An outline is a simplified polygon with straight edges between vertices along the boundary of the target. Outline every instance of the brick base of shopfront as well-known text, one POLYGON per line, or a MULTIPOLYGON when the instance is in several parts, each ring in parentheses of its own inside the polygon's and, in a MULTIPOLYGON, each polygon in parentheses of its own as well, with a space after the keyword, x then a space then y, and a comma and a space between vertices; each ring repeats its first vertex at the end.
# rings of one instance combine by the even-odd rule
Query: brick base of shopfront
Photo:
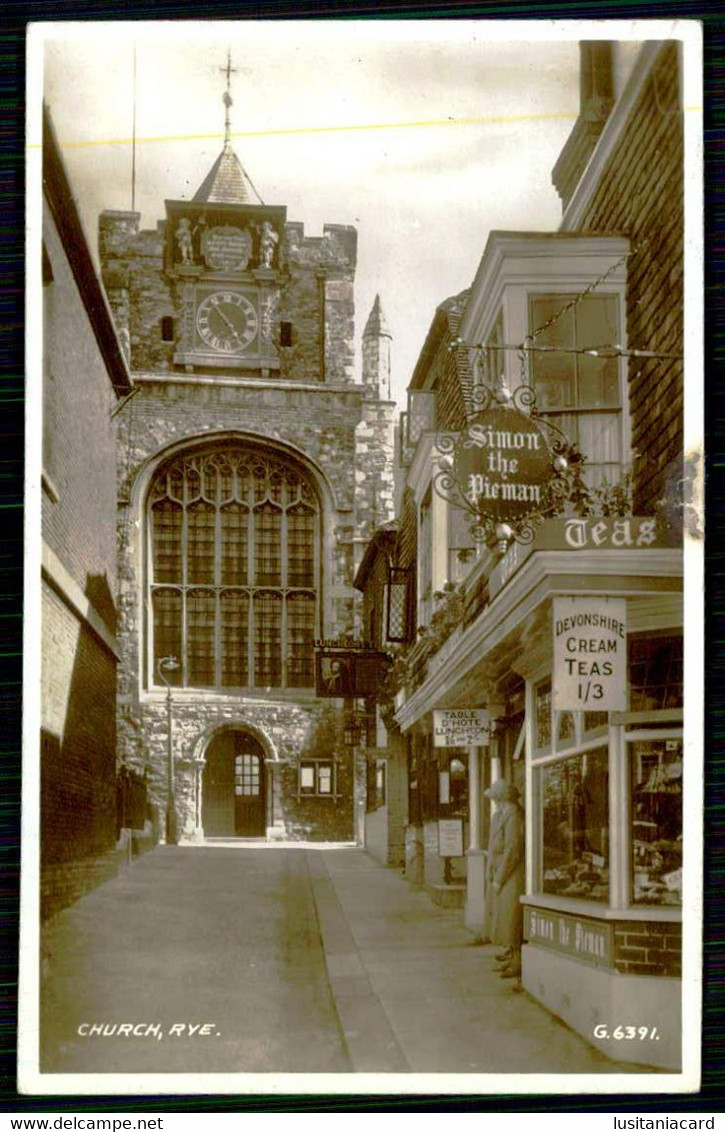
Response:
POLYGON ((527 905, 524 915, 525 944, 522 956, 522 980, 524 988, 542 1004, 607 1055, 615 1059, 667 1070, 681 1069, 682 996, 681 967, 681 924, 635 920, 601 920, 527 905))

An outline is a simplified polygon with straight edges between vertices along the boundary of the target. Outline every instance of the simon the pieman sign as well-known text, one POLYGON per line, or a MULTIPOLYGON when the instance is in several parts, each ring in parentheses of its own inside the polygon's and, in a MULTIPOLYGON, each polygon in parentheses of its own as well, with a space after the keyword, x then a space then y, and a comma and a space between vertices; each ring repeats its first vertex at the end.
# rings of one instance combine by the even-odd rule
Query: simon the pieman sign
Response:
POLYGON ((559 597, 553 601, 554 656, 553 693, 554 710, 623 711, 627 710, 627 660, 626 599, 559 597))
POLYGON ((491 721, 489 711, 482 709, 462 709, 458 710, 435 710, 433 714, 434 718, 434 747, 462 747, 470 745, 488 745, 490 740, 491 721))

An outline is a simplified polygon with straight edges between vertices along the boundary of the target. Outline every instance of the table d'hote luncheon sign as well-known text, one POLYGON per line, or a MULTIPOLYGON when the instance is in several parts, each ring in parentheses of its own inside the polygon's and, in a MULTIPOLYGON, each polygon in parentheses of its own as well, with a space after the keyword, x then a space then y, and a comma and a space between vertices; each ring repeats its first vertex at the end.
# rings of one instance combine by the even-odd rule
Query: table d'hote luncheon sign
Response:
POLYGON ((555 597, 552 611, 554 646, 553 692, 554 710, 626 711, 627 707, 627 664, 626 599, 595 597, 555 597))
POLYGON ((459 709, 455 710, 433 710, 434 747, 465 747, 471 745, 489 745, 491 730, 490 713, 484 709, 459 709))

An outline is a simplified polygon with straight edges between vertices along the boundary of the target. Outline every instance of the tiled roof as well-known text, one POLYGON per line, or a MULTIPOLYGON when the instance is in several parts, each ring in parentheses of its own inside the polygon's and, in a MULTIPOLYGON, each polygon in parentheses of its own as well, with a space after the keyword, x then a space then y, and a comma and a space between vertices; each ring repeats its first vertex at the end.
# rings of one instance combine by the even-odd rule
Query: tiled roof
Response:
POLYGON ((244 172, 241 163, 228 141, 192 199, 194 202, 240 204, 249 202, 244 172))

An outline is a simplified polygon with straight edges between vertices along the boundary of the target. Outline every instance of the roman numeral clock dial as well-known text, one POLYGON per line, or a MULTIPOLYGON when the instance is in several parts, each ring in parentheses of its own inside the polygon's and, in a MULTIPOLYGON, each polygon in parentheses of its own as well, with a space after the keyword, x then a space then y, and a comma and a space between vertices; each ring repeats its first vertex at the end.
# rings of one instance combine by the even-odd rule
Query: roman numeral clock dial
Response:
POLYGON ((232 291, 219 291, 208 295, 198 306, 196 318, 197 330, 203 341, 214 350, 222 354, 238 354, 246 348, 257 333, 258 321, 256 310, 250 301, 242 294, 232 291))

